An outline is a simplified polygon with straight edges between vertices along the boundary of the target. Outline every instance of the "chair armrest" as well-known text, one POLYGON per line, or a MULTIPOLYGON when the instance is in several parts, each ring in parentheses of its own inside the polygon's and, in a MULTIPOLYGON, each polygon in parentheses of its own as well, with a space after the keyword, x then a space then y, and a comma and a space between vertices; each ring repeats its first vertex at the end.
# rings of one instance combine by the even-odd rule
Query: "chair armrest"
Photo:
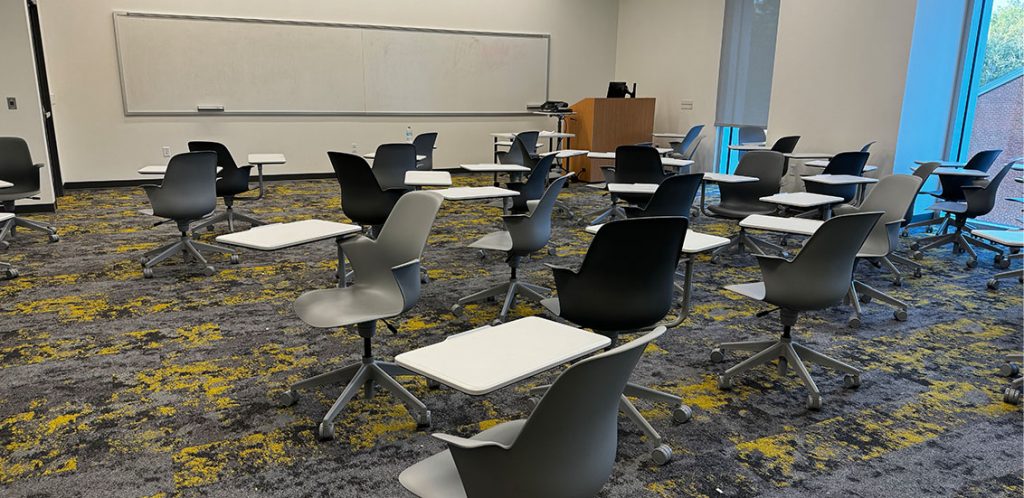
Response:
POLYGON ((42 169, 44 167, 44 163, 36 163, 32 165, 38 169, 42 169))
POLYGON ((407 310, 417 303, 419 298, 421 282, 420 277, 420 262, 418 258, 391 268, 392 273, 402 294, 403 300, 403 310, 407 310))
POLYGON ((479 440, 459 437, 441 433, 436 433, 431 436, 459 449, 464 449, 468 450, 489 447, 507 450, 511 448, 511 445, 505 445, 497 442, 484 440, 479 440))

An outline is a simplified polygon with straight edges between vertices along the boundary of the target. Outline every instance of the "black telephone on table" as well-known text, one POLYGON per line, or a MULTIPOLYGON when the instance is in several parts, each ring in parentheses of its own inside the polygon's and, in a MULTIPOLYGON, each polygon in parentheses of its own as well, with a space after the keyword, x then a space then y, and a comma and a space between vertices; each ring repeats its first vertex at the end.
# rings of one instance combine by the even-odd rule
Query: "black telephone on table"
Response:
POLYGON ((566 102, 560 101, 547 101, 540 106, 540 111, 545 112, 564 112, 568 111, 569 106, 566 102))

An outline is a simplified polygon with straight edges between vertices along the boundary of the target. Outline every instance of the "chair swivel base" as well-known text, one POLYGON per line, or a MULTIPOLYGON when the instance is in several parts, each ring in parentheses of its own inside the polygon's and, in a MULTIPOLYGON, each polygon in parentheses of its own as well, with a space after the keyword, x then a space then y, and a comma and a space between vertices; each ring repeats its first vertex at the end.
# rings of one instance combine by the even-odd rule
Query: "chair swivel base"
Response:
POLYGON ((782 253, 786 251, 783 247, 751 236, 745 229, 741 228, 738 234, 730 239, 728 244, 720 247, 711 253, 711 262, 716 264, 720 262, 722 254, 732 251, 739 253, 743 253, 745 249, 755 254, 766 254, 763 248, 767 247, 773 250, 782 253))
POLYGON ((56 232, 56 228, 52 226, 26 219, 19 217, 14 217, 0 229, 0 248, 6 249, 10 244, 8 241, 15 233, 17 227, 20 227, 41 232, 46 234, 50 243, 58 242, 60 239, 56 232))
MULTIPOLYGON (((394 363, 378 361, 372 355, 366 330, 362 330, 359 334, 364 335, 364 356, 361 362, 353 364, 294 383, 277 397, 277 402, 281 407, 291 406, 298 401, 298 390, 338 383, 347 383, 343 391, 325 415, 318 427, 318 436, 324 440, 334 439, 335 433, 334 427, 336 419, 362 387, 365 399, 372 399, 375 391, 374 386, 379 385, 389 392, 403 403, 419 428, 429 427, 431 423, 431 413, 422 402, 400 384, 394 377, 400 375, 418 375, 394 363)), ((360 323, 360 328, 366 327, 360 323)), ((373 331, 368 333, 372 337, 373 331)))
POLYGON ((967 237, 960 228, 956 232, 924 238, 911 244, 911 249, 914 250, 913 257, 919 260, 923 258, 923 253, 928 250, 948 244, 953 244, 953 249, 954 253, 965 252, 970 256, 966 264, 968 269, 972 269, 976 267, 978 263, 978 257, 976 252, 972 246, 982 248, 996 253, 995 259, 997 263, 1005 259, 1003 250, 995 246, 971 237, 967 237))
POLYGON ((229 205, 225 211, 205 220, 193 228, 193 232, 205 228, 209 230, 213 230, 216 223, 227 221, 229 232, 235 232, 235 222, 241 222, 249 224, 252 227, 264 225, 268 223, 244 214, 238 213, 229 205))
POLYGON ((908 318, 907 310, 910 308, 908 304, 895 298, 888 294, 854 279, 851 284, 846 300, 851 305, 854 310, 854 314, 848 320, 848 326, 852 328, 856 328, 860 326, 862 322, 862 312, 861 303, 865 304, 870 303, 872 299, 876 299, 881 302, 894 307, 894 318, 899 321, 906 321, 908 318))
POLYGON ((609 207, 597 210, 596 210, 586 214, 585 217, 597 216, 592 219, 589 225, 595 225, 612 221, 616 219, 626 219, 627 217, 624 210, 618 204, 613 204, 609 207))
POLYGON ((537 285, 521 281, 513 276, 509 281, 459 299, 458 303, 452 307, 452 314, 460 315, 464 306, 467 304, 491 300, 496 300, 498 296, 504 296, 503 305, 495 323, 500 323, 505 321, 510 310, 514 303, 517 296, 521 295, 536 302, 546 299, 550 296, 550 289, 537 285))
POLYGON ((187 263, 194 259, 204 270, 207 275, 213 275, 216 271, 214 267, 208 264, 207 260, 203 257, 202 252, 212 252, 229 254, 231 264, 239 264, 239 256, 230 249, 196 241, 191 238, 183 231, 178 241, 172 243, 147 252, 139 260, 143 268, 143 274, 146 279, 154 276, 153 267, 175 255, 181 253, 187 263))
MULTIPOLYGON (((692 417, 692 409, 681 401, 680 397, 631 383, 627 383, 620 401, 620 411, 639 427, 646 437, 646 442, 651 452, 652 461, 659 466, 667 464, 672 459, 672 449, 626 396, 653 401, 666 403, 675 406, 672 413, 673 421, 677 423, 685 423, 690 421, 692 417)), ((545 385, 532 388, 529 392, 531 396, 530 401, 531 409, 537 405, 539 398, 549 389, 550 385, 545 385)))
POLYGON ((754 355, 726 370, 719 377, 719 388, 725 390, 731 389, 733 378, 739 374, 779 359, 778 368, 782 375, 791 368, 796 372, 809 391, 807 402, 807 409, 816 410, 821 409, 821 399, 820 392, 804 363, 807 362, 844 372, 844 388, 859 388, 861 371, 855 367, 793 342, 787 330, 779 340, 721 343, 710 353, 712 361, 719 362, 724 359, 724 350, 756 351, 754 355))

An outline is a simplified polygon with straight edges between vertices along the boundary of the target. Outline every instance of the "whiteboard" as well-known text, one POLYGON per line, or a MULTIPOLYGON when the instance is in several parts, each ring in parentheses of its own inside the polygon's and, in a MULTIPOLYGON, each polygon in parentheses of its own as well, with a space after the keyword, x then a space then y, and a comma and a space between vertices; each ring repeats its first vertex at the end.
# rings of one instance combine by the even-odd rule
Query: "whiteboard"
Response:
POLYGON ((126 12, 114 12, 114 25, 125 115, 232 114, 265 115, 385 115, 416 114, 425 115, 526 114, 525 105, 544 102, 548 98, 549 34, 504 33, 331 23, 126 12))

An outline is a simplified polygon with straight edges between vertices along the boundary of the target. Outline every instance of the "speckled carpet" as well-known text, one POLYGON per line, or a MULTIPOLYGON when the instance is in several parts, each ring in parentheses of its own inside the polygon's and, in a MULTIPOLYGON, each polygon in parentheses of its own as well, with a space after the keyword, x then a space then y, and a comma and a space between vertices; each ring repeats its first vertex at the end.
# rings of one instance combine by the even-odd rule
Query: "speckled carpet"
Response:
MULTIPOLYGON (((56 244, 24 231, 0 259, 14 263, 23 275, 0 286, 0 496, 406 496, 396 477, 407 466, 444 448, 428 431, 418 431, 402 405, 385 394, 352 403, 339 420, 335 442, 316 441, 315 425, 340 391, 340 386, 306 392, 292 408, 276 408, 270 399, 288 383, 350 362, 360 355, 360 340, 351 330, 317 330, 304 325, 291 311, 291 302, 303 291, 331 286, 336 252, 330 241, 271 253, 241 250, 242 264, 231 266, 223 255, 211 258, 219 273, 211 277, 181 266, 158 266, 154 280, 142 279, 137 256, 175 236, 172 226, 151 227, 152 219, 136 212, 148 205, 140 188, 71 191, 52 220, 64 240, 56 244)), ((695 409, 691 423, 673 424, 668 407, 639 403, 676 452, 671 464, 653 466, 638 429, 622 419, 616 467, 602 497, 727 496, 1021 496, 1024 487, 1021 408, 1001 402, 1001 390, 1009 382, 997 374, 1004 353, 1022 347, 1022 297, 1020 283, 1006 280, 997 292, 984 288, 993 268, 988 254, 976 270, 963 271, 963 258, 944 250, 928 254, 926 274, 894 288, 882 271, 861 263, 859 278, 913 303, 908 322, 895 322, 889 307, 870 303, 860 330, 847 329, 848 307, 803 314, 795 331, 800 341, 867 369, 859 390, 843 390, 840 375, 816 367, 812 372, 823 393, 824 409, 812 413, 804 408, 805 392, 795 378, 765 366, 739 378, 732 392, 718 391, 714 373, 738 360, 739 353, 716 365, 707 354, 715 342, 777 337, 778 316, 755 317, 765 306, 724 291, 722 285, 759 279, 754 257, 729 256, 716 266, 703 257, 697 262, 693 316, 650 349, 636 370, 635 381, 679 394, 695 409)), ((377 351, 384 359, 492 320, 498 305, 470 306, 462 319, 447 311, 457 298, 507 278, 507 268, 498 254, 482 260, 466 244, 501 225, 494 202, 444 203, 422 261, 432 276, 418 305, 399 322, 399 334, 378 333, 377 351)), ((421 378, 402 379, 433 411, 433 430, 468 436, 501 421, 527 415, 526 388, 555 378, 552 372, 486 396, 472 397, 449 389, 429 390, 421 378)), ((267 200, 238 208, 273 222, 318 217, 343 221, 336 181, 271 183, 267 200)), ((524 264, 519 276, 549 287, 554 285, 542 262, 577 265, 592 238, 579 226, 557 218, 552 244, 557 255, 542 253, 524 264)), ((578 184, 562 195, 580 213, 608 201, 578 184)), ((732 234, 735 224, 700 217, 694 228, 715 234, 732 234)), ((512 317, 541 313, 538 306, 521 302, 512 317)), ((456 177, 457 185, 484 181, 456 177)))

